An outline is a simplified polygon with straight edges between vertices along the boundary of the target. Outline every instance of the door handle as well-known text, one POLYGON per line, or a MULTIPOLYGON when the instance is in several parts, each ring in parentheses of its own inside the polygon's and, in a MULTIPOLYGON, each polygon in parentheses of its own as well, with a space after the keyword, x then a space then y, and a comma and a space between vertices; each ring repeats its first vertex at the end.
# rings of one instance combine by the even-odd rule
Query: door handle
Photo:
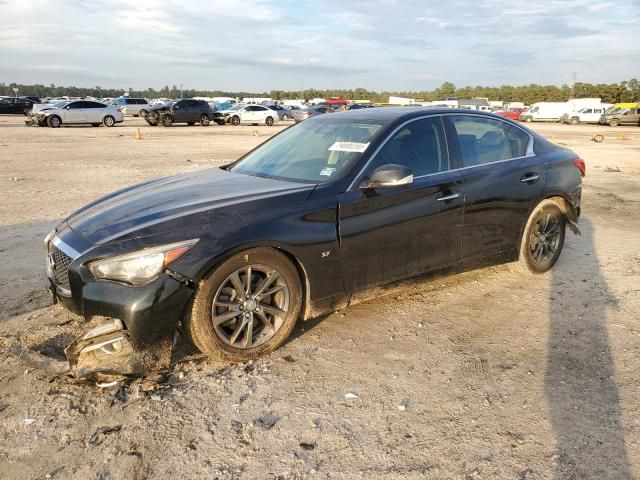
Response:
POLYGON ((440 202, 445 202, 450 201, 456 199, 460 197, 460 193, 456 192, 451 192, 453 193, 446 194, 435 199, 440 202))
POLYGON ((522 177, 520 180, 523 183, 530 183, 538 181, 540 178, 540 176, 539 175, 534 173, 535 174, 528 174, 522 177))

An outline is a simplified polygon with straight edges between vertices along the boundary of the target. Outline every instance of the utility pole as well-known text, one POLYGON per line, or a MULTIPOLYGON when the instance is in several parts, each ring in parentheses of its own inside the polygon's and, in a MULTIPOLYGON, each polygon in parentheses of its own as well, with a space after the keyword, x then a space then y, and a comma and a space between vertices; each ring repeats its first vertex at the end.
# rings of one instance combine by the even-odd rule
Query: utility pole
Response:
POLYGON ((183 85, 181 82, 180 87, 180 98, 184 97, 183 96, 183 85))

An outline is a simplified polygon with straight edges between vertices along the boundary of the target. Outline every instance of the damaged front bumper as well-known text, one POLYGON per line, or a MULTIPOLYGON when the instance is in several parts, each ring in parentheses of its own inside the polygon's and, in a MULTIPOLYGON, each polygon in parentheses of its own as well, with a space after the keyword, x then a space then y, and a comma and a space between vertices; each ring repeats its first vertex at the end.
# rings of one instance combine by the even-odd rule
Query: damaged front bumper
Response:
POLYGON ((47 126, 47 115, 40 113, 30 113, 25 117, 25 124, 28 126, 47 126))

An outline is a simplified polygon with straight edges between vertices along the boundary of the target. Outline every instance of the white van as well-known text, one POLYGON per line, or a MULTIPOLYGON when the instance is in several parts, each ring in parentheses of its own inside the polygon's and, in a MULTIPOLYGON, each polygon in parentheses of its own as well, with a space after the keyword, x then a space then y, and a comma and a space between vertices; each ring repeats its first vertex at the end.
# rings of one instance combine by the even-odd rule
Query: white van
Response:
POLYGON ((539 102, 533 104, 527 111, 522 113, 519 119, 524 122, 541 121, 558 121, 562 115, 568 111, 571 111, 571 105, 567 102, 539 102))
POLYGON ((112 104, 118 107, 122 108, 123 114, 127 115, 140 116, 144 118, 148 112, 150 106, 146 99, 142 98, 120 97, 112 102, 112 104))

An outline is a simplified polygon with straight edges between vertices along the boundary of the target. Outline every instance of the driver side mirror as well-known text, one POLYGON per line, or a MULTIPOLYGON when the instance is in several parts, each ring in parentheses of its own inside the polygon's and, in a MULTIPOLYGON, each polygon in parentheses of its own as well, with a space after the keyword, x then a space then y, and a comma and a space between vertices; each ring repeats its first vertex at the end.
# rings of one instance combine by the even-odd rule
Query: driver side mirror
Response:
POLYGON ((394 164, 387 164, 376 168, 371 176, 364 184, 364 188, 391 188, 405 185, 413 184, 413 174, 411 169, 405 166, 394 164))

